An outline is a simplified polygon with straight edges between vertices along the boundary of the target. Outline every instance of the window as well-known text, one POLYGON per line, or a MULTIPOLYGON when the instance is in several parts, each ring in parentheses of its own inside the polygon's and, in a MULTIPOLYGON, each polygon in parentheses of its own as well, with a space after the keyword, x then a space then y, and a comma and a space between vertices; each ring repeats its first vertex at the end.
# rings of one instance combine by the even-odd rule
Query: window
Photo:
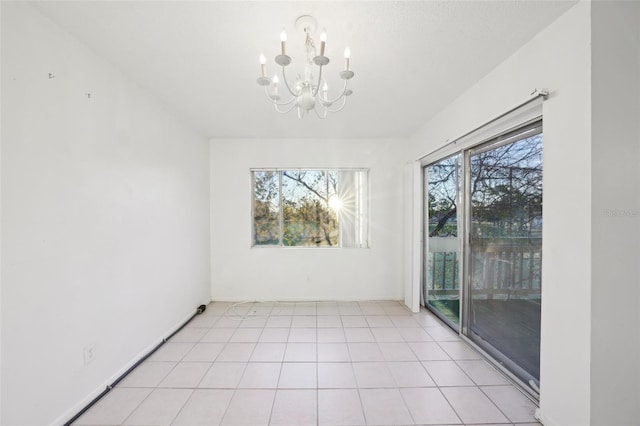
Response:
POLYGON ((252 171, 253 199, 253 246, 300 247, 368 247, 368 171, 360 169, 261 169, 252 171))

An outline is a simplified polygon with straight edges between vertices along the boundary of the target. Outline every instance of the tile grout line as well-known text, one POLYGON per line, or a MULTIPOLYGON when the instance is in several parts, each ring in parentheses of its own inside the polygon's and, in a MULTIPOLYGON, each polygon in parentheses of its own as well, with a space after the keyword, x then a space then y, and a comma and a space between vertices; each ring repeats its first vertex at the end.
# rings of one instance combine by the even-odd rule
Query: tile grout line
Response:
MULTIPOLYGON (((373 334, 373 329, 366 319, 366 315, 358 304, 357 307, 360 313, 356 314, 352 306, 344 306, 341 312, 339 304, 337 307, 338 312, 337 316, 341 323, 341 327, 328 327, 342 330, 342 334, 345 338, 344 342, 340 341, 334 342, 328 341, 322 343, 329 344, 334 343, 344 345, 349 356, 349 361, 320 361, 319 356, 319 328, 328 328, 326 327, 319 327, 318 322, 319 315, 316 304, 315 316, 302 311, 296 316, 313 316, 315 319, 315 327, 313 327, 315 336, 315 342, 309 342, 315 345, 315 372, 316 384, 315 388, 316 394, 316 425, 320 425, 320 412, 319 401, 320 383, 319 362, 336 363, 347 363, 352 366, 356 363, 373 362, 378 362, 383 363, 388 367, 389 363, 418 362, 435 386, 412 386, 409 388, 437 388, 440 395, 446 400, 448 405, 456 415, 459 420, 462 420, 458 414, 444 394, 442 389, 450 386, 441 386, 437 384, 414 349, 411 345, 413 343, 433 343, 449 357, 448 361, 452 361, 474 385, 472 386, 461 386, 464 387, 478 389, 484 397, 489 399, 494 407, 512 424, 513 424, 509 418, 502 410, 484 391, 481 387, 459 364, 460 359, 454 359, 445 349, 440 343, 448 341, 435 339, 427 332, 427 326, 414 319, 419 326, 415 328, 424 331, 433 341, 411 341, 401 333, 399 329, 404 328, 413 328, 415 327, 401 327, 404 323, 404 315, 397 314, 395 308, 396 306, 387 307, 383 312, 375 315, 388 317, 393 325, 393 329, 402 336, 402 341, 394 342, 389 342, 379 341, 373 334), (383 357, 383 359, 376 361, 353 361, 350 343, 359 343, 357 342, 349 342, 346 338, 346 329, 351 327, 345 327, 341 317, 346 316, 355 316, 363 316, 369 327, 354 327, 368 330, 374 338, 374 342, 358 342, 361 343, 375 343, 375 347, 379 350, 383 357), (394 360, 385 356, 380 346, 381 343, 400 343, 406 345, 416 359, 414 360, 394 360), (394 317, 397 321, 392 321, 394 317)), ((191 348, 181 355, 180 358, 164 376, 160 380, 156 386, 150 388, 151 392, 147 395, 142 400, 124 420, 123 424, 130 418, 149 397, 156 389, 163 389, 160 385, 177 367, 179 363, 200 362, 202 361, 185 361, 185 359, 198 344, 203 343, 219 343, 217 342, 203 342, 202 339, 212 330, 217 328, 220 329, 230 328, 233 330, 230 336, 226 341, 222 342, 222 348, 211 361, 206 362, 210 364, 194 388, 188 388, 190 392, 189 396, 172 420, 172 422, 180 415, 185 408, 188 402, 195 393, 204 379, 216 362, 224 363, 218 360, 223 351, 232 343, 244 343, 243 341, 231 342, 232 336, 241 329, 254 328, 260 328, 260 332, 258 336, 247 342, 253 344, 251 351, 242 371, 238 382, 233 389, 233 392, 221 418, 221 422, 228 415, 231 404, 237 393, 240 388, 240 382, 246 373, 249 363, 254 362, 262 362, 269 363, 278 361, 250 361, 256 351, 259 343, 262 336, 267 328, 267 324, 270 318, 280 316, 278 315, 271 315, 276 309, 272 307, 268 313, 264 313, 266 317, 264 324, 260 327, 241 327, 244 320, 236 327, 214 327, 219 321, 227 316, 224 313, 208 327, 198 327, 210 330, 193 342, 193 343, 191 348)), ((284 345, 284 350, 280 364, 280 368, 271 403, 271 409, 269 415, 269 422, 273 421, 272 420, 275 407, 276 398, 280 389, 279 386, 286 354, 289 344, 294 343, 307 343, 305 342, 290 342, 289 339, 294 328, 302 328, 292 326, 295 318, 295 304, 291 315, 286 315, 291 318, 287 332, 287 337, 285 342, 278 342, 284 345)), ((393 373, 389 370, 395 386, 393 389, 400 393, 405 408, 409 414, 415 425, 416 421, 401 391, 398 381, 393 373)), ((361 389, 355 376, 355 372, 353 368, 355 384, 360 404, 360 411, 366 422, 366 414, 363 403, 361 389)), ((489 386, 512 386, 512 384, 508 383, 503 385, 486 385, 489 386)), ((372 387, 366 389, 390 389, 388 388, 372 387)), ((293 388, 290 390, 305 390, 308 388, 293 388)), ((347 389, 349 388, 335 388, 335 390, 347 389)), ((192 342, 173 342, 176 343, 192 343, 192 342)), ((307 362, 301 360, 292 362, 307 362)), ((334 390, 334 388, 326 388, 329 390, 334 390)), ((261 342, 264 343, 276 343, 274 342, 261 342)), ((228 362, 234 362, 231 358, 228 362)), ((228 306, 225 313, 229 310, 228 306)), ((326 313, 325 316, 330 314, 326 313)))

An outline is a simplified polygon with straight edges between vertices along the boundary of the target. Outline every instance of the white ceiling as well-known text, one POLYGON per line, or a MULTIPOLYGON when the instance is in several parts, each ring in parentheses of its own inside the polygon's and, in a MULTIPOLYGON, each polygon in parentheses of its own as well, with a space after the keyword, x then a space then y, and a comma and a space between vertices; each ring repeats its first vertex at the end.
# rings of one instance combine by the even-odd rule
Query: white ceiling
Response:
POLYGON ((36 7, 172 109, 206 136, 213 138, 272 138, 307 137, 358 138, 407 136, 573 5, 575 1, 437 1, 430 1, 110 1, 35 1, 36 7), (276 113, 255 81, 260 72, 258 56, 263 51, 271 74, 277 69, 272 59, 279 51, 279 33, 283 27, 287 28, 289 53, 293 58, 292 67, 303 62, 301 46, 304 38, 294 28, 295 18, 305 14, 313 15, 328 34, 326 53, 332 61, 325 69, 330 89, 341 86, 337 74, 343 67, 342 53, 347 44, 351 50, 351 68, 356 74, 350 85, 354 92, 343 111, 320 120, 313 115, 300 120, 294 112, 284 115, 276 113))

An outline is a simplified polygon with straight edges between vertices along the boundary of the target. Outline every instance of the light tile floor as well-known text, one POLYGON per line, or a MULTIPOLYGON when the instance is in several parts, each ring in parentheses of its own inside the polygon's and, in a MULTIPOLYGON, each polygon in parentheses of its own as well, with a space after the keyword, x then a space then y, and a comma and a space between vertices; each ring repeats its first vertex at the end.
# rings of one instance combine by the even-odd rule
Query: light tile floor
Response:
POLYGON ((267 425, 473 425, 477 424, 538 425, 533 416, 536 406, 455 334, 427 310, 414 315, 396 301, 362 302, 260 303, 211 303, 203 314, 196 317, 79 419, 74 425, 244 425, 248 426, 267 425))

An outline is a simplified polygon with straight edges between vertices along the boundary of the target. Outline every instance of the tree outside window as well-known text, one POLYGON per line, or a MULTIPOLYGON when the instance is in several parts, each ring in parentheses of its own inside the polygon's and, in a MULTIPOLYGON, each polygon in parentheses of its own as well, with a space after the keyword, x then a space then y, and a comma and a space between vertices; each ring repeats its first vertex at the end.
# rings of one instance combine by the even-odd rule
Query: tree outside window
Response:
POLYGON ((322 169, 311 170, 290 169, 286 170, 252 170, 253 184, 253 246, 315 247, 364 247, 368 246, 367 219, 367 182, 368 172, 364 170, 322 169))

